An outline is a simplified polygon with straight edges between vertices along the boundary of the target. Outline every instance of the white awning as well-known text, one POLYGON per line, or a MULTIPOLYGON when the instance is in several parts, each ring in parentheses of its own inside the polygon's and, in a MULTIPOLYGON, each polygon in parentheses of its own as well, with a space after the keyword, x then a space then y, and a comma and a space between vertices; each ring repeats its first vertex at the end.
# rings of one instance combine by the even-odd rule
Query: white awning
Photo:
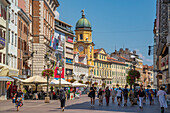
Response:
POLYGON ((14 81, 12 78, 5 76, 0 76, 0 81, 14 81))
MULTIPOLYGON (((60 81, 58 78, 58 80, 54 79, 50 82, 50 84, 59 85, 60 81)), ((61 79, 61 85, 71 85, 71 83, 66 81, 67 80, 61 79)))
POLYGON ((88 85, 80 83, 79 83, 76 81, 70 85, 74 86, 72 87, 84 87, 88 85))

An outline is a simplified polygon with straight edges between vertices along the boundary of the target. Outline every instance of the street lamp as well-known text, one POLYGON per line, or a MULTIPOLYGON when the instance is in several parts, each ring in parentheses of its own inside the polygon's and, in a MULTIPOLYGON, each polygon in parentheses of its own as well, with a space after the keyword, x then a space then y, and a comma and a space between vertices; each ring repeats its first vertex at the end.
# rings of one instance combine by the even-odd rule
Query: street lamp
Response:
POLYGON ((67 78, 67 82, 68 80, 68 76, 70 71, 68 69, 66 72, 67 78))
POLYGON ((60 76, 59 85, 59 89, 61 89, 61 79, 62 67, 59 67, 59 68, 58 72, 60 76))
POLYGON ((92 82, 93 78, 92 75, 93 70, 91 68, 90 72, 91 78, 91 85, 92 87, 92 82))

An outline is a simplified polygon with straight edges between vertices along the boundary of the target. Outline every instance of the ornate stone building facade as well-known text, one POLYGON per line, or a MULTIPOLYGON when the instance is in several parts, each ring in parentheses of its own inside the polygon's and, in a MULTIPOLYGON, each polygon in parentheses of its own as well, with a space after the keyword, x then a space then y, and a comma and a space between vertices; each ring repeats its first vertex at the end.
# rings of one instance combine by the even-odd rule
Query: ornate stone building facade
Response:
POLYGON ((31 49, 32 47, 32 53, 34 53, 32 59, 31 58, 32 65, 33 67, 31 68, 33 73, 31 74, 34 76, 41 76, 41 72, 45 69, 43 68, 47 68, 47 63, 45 59, 45 55, 49 55, 49 60, 52 62, 56 61, 56 58, 54 53, 54 49, 51 47, 50 46, 50 41, 51 39, 54 35, 54 21, 56 8, 60 5, 59 4, 57 0, 34 0, 32 3, 32 28, 34 28, 32 32, 33 39, 32 41, 33 43, 31 49))
POLYGON ((157 4, 156 17, 154 28, 154 35, 155 43, 154 47, 156 56, 156 60, 155 61, 157 65, 154 69, 155 73, 156 72, 157 81, 158 89, 161 86, 165 86, 167 92, 170 92, 170 62, 170 28, 170 1, 168 0, 157 0, 157 4))

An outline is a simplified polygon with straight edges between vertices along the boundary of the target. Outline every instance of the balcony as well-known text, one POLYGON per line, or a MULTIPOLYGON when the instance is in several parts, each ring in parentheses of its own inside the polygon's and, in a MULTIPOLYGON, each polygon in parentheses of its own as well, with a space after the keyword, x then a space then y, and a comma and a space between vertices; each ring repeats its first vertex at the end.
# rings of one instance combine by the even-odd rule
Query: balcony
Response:
POLYGON ((3 49, 5 46, 5 39, 1 37, 0 38, 0 49, 3 49))
POLYGON ((29 69, 22 69, 22 75, 32 76, 31 75, 31 70, 29 69))
POLYGON ((30 52, 28 51, 23 51, 23 58, 25 61, 29 59, 30 55, 30 52))

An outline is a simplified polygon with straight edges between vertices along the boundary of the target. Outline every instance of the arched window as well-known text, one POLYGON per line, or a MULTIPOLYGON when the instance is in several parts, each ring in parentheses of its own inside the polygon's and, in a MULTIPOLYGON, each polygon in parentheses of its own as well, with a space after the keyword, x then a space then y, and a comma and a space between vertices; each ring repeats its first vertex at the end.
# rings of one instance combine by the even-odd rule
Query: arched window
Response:
POLYGON ((83 34, 80 34, 80 40, 83 40, 83 34))

